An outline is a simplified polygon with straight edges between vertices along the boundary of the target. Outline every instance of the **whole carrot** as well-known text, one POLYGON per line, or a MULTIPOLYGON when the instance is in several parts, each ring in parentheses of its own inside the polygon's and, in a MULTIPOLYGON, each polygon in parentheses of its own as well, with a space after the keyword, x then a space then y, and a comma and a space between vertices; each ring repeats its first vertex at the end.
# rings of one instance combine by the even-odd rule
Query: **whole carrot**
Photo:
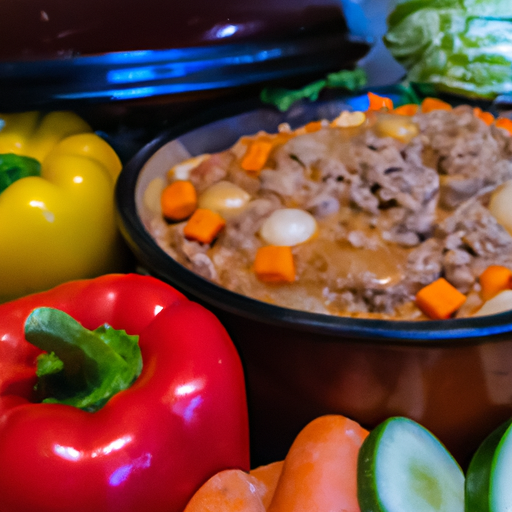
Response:
POLYGON ((282 472, 284 461, 280 460, 263 466, 260 466, 250 471, 250 475, 259 480, 263 485, 258 488, 263 505, 267 509, 273 497, 277 485, 282 472))
POLYGON ((266 486, 256 478, 241 470, 236 469, 220 471, 210 478, 203 486, 198 489, 189 502, 183 512, 266 512, 260 496, 266 492, 266 486))
POLYGON ((340 415, 326 415, 312 420, 296 437, 285 459, 282 472, 267 512, 329 512, 333 511, 360 512, 357 497, 357 460, 360 447, 368 432, 357 423, 340 415))

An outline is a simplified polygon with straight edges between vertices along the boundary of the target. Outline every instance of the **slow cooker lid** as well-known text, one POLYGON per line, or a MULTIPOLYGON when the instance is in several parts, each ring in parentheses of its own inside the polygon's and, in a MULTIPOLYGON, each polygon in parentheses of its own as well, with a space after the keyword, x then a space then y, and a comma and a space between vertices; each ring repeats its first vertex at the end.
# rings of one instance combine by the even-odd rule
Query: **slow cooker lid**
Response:
POLYGON ((54 109, 71 102, 105 102, 226 89, 259 83, 264 84, 292 77, 318 76, 352 66, 369 51, 370 41, 364 36, 354 34, 349 29, 340 0, 263 0, 248 7, 238 0, 207 1, 191 0, 180 2, 153 0, 90 0, 86 2, 62 2, 58 0, 3 0, 0 5, 0 110, 39 108, 50 105, 54 109))

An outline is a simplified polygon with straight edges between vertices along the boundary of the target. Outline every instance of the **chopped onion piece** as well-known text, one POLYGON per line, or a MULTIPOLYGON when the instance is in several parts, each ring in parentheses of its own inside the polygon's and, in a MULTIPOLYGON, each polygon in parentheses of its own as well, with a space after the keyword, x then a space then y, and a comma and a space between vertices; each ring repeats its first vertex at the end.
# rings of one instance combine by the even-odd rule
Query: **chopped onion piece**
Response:
POLYGON ((233 183, 228 181, 219 181, 206 189, 200 196, 198 200, 198 207, 212 210, 224 216, 228 216, 231 214, 237 213, 249 202, 251 198, 250 194, 240 187, 233 183))
POLYGON ((497 188, 492 194, 489 205, 489 209, 491 213, 502 226, 512 235, 512 180, 509 180, 497 188))
POLYGON ((177 180, 182 180, 187 181, 190 177, 190 172, 211 156, 208 154, 200 154, 202 155, 195 156, 188 159, 173 166, 168 172, 168 179, 172 181, 177 180))
POLYGON ((501 292, 495 296, 484 303, 484 305, 472 316, 482 316, 491 315, 507 311, 512 310, 512 290, 506 290, 501 292))
POLYGON ((289 209, 280 209, 273 212, 264 222, 261 227, 259 232, 264 241, 270 245, 283 246, 293 246, 304 242, 311 238, 317 231, 317 224, 315 218, 309 213, 300 209, 287 208, 289 209))
POLYGON ((145 207, 153 214, 162 215, 160 198, 163 190, 165 186, 165 181, 162 177, 158 177, 151 180, 144 192, 143 199, 143 203, 145 207))

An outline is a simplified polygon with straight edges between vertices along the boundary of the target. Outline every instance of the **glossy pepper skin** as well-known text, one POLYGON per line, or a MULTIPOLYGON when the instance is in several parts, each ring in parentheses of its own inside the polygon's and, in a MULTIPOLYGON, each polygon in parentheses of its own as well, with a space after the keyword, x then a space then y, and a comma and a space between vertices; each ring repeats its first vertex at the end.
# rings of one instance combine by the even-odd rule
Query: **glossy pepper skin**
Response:
POLYGON ((123 247, 116 227, 113 194, 116 179, 121 169, 121 162, 113 149, 101 138, 94 133, 86 122, 72 112, 52 112, 45 115, 37 112, 0 115, 0 155, 11 154, 32 157, 41 163, 41 175, 21 178, 10 185, 0 194, 0 303, 31 293, 46 290, 66 281, 94 277, 111 272, 123 271, 123 247))
POLYGON ((31 295, 0 306, 0 476, 0 511, 5 512, 181 512, 196 489, 217 471, 227 468, 249 469, 249 435, 243 370, 236 350, 225 330, 213 314, 157 279, 148 276, 111 274, 90 280, 81 280, 64 284, 49 291, 31 295), (31 403, 35 378, 35 357, 41 352, 24 340, 23 325, 30 312, 40 306, 54 307, 66 312, 90 330, 105 323, 131 334, 138 334, 143 363, 142 372, 131 387, 118 393, 96 412, 90 413, 68 405, 45 403, 31 403))

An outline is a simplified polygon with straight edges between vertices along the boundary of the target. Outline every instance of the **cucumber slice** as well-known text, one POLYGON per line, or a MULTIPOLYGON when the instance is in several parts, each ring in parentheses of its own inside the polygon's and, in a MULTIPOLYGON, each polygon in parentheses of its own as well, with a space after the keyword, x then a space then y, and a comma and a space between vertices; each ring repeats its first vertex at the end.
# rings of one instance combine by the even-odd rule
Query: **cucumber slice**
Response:
POLYGON ((488 436, 476 451, 468 467, 465 492, 466 506, 466 512, 508 512, 512 510, 512 487, 511 483, 512 467, 512 420, 508 420, 488 436))
POLYGON ((426 429, 414 421, 401 417, 394 417, 385 421, 375 428, 365 440, 359 452, 357 476, 358 482, 358 498, 361 512, 464 512, 464 474, 455 460, 437 438, 426 429))

